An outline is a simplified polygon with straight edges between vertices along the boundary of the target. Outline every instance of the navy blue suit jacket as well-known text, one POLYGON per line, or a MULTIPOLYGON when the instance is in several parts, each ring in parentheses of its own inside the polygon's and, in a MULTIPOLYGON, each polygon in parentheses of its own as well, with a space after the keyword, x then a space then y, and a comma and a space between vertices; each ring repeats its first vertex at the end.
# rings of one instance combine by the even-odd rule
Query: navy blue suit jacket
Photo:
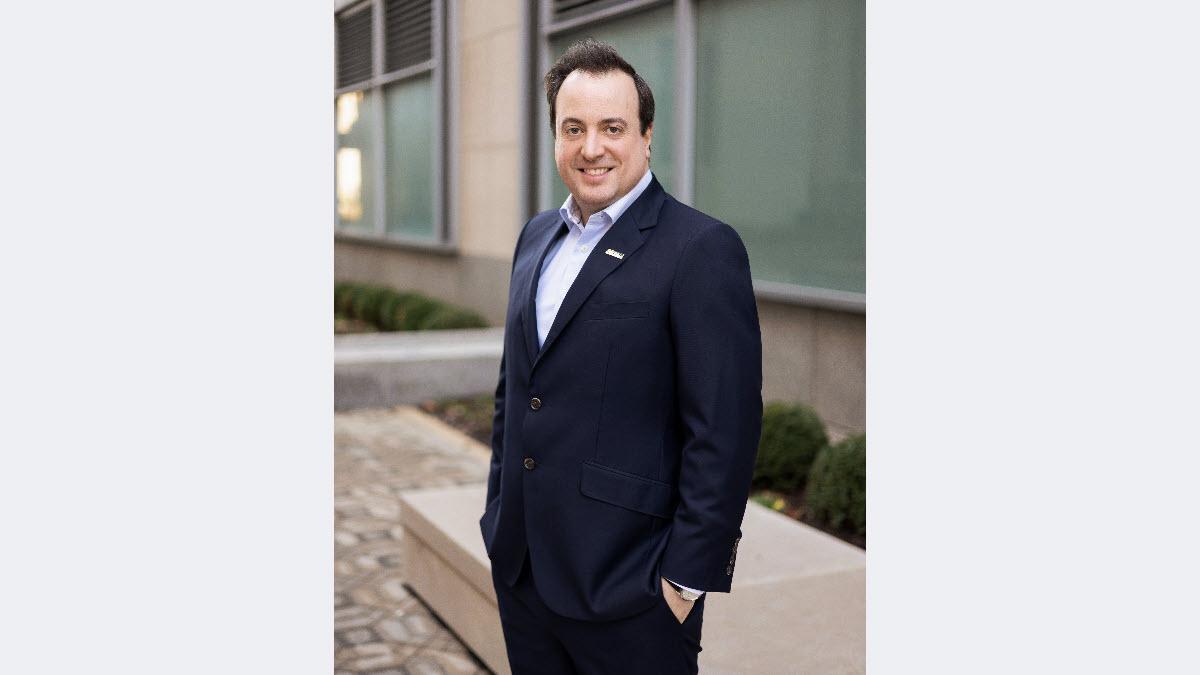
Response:
POLYGON ((541 349, 537 343, 535 300, 542 263, 556 238, 567 230, 557 210, 539 213, 522 228, 514 255, 502 361, 497 389, 486 507, 479 523, 488 554, 501 580, 514 584, 527 549, 538 594, 555 613, 584 621, 627 617, 661 601, 659 574, 682 585, 711 592, 729 592, 761 428, 761 338, 746 249, 733 228, 675 200, 654 180, 595 246, 566 295, 541 349))

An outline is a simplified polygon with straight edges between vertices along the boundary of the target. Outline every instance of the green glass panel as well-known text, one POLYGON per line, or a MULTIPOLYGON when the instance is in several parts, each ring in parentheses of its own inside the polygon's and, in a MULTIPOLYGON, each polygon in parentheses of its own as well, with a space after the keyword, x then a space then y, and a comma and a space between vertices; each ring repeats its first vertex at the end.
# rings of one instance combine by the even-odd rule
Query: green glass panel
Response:
POLYGON ((864 50, 864 3, 860 0, 700 0, 697 6, 698 40, 695 206, 735 226, 746 243, 755 279, 862 293, 865 287, 864 50))
MULTIPOLYGON (((669 192, 673 190, 674 168, 673 118, 675 106, 674 95, 674 61, 675 47, 672 7, 666 6, 638 13, 555 36, 551 41, 551 62, 557 59, 570 45, 583 38, 590 37, 611 43, 647 82, 655 98, 655 116, 650 167, 657 179, 669 192)), ((536 108, 539 112, 538 132, 547 134, 547 153, 541 164, 542 180, 552 187, 550 203, 541 204, 542 209, 558 208, 568 195, 554 164, 553 145, 544 90, 540 90, 536 108)))
POLYGON ((374 203, 375 197, 374 172, 376 145, 373 136, 374 120, 373 113, 375 100, 369 92, 359 91, 340 95, 335 100, 336 149, 335 164, 335 192, 337 225, 340 229, 356 232, 372 233, 376 232, 374 203))
POLYGON ((435 238, 434 215, 434 163, 433 120, 434 111, 431 75, 423 75, 389 85, 385 89, 387 143, 386 164, 387 188, 387 234, 433 240, 435 238))

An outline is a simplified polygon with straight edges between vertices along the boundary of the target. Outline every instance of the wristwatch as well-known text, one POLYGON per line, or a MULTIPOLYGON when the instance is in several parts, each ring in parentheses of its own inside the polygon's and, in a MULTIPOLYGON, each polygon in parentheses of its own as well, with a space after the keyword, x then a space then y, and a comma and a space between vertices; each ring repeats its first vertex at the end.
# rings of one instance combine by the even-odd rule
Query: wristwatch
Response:
POLYGON ((694 601, 700 597, 700 595, 689 590, 684 589, 677 584, 664 577, 663 578, 670 586, 676 590, 682 599, 689 602, 694 601))

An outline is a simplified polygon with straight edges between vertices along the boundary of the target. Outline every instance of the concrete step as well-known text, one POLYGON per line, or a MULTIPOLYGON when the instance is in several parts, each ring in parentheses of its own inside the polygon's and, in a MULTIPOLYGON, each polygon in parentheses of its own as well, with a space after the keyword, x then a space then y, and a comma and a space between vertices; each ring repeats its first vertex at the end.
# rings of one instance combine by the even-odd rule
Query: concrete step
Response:
POLYGON ((461 397, 494 392, 503 344, 503 328, 394 332, 335 336, 335 410, 343 410, 413 404, 428 398, 461 397))
MULTIPOLYGON (((699 671, 711 675, 729 673, 787 673, 856 674, 865 672, 865 554, 861 549, 750 501, 744 521, 732 593, 713 593, 706 603, 699 671)), ((405 492, 401 497, 408 583, 484 662, 497 673, 509 673, 487 555, 477 525, 483 510, 486 488, 480 485, 405 492)))

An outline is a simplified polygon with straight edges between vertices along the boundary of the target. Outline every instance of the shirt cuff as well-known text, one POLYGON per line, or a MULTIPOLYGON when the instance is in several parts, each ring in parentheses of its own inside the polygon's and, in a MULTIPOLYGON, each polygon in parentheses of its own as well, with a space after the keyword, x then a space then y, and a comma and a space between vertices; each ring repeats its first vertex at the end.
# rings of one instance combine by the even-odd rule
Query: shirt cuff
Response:
POLYGON ((685 590, 689 591, 698 595, 703 595, 704 591, 693 589, 668 579, 670 581, 681 588, 685 590))

